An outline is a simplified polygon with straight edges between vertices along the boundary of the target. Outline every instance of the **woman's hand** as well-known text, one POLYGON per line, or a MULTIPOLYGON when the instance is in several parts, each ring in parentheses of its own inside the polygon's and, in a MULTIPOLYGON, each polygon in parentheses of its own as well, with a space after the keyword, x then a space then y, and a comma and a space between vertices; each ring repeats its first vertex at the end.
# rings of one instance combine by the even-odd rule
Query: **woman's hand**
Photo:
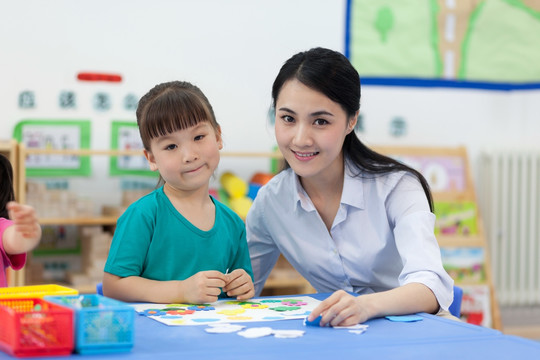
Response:
POLYGON ((312 321, 320 315, 323 315, 319 326, 350 326, 365 322, 371 317, 368 312, 369 304, 363 304, 364 296, 355 297, 342 290, 338 290, 318 305, 311 313, 308 318, 308 321, 312 321))
POLYGON ((338 290, 325 300, 309 315, 308 320, 312 321, 320 315, 323 315, 320 324, 322 326, 330 325, 333 326, 349 326, 364 322, 372 318, 390 315, 397 315, 412 314, 420 312, 435 313, 439 308, 438 302, 434 294, 426 285, 419 283, 411 283, 383 292, 367 294, 355 297, 342 290, 338 290))
POLYGON ((254 286, 251 278, 247 272, 243 269, 236 269, 229 274, 226 274, 226 284, 223 290, 228 296, 237 298, 237 300, 246 300, 252 298, 255 294, 254 286))

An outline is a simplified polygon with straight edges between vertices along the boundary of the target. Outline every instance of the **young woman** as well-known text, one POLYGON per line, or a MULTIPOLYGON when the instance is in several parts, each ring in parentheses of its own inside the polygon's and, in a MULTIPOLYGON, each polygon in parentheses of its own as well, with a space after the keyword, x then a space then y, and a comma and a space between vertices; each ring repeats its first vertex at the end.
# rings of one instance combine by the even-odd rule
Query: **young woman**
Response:
POLYGON ((216 301, 220 297, 228 296, 243 300, 254 296, 251 266, 247 247, 244 223, 235 213, 209 196, 209 180, 218 165, 222 146, 221 131, 209 101, 200 89, 190 83, 177 81, 157 85, 140 100, 136 114, 145 154, 152 170, 159 172, 163 186, 133 203, 119 219, 105 268, 103 291, 105 295, 126 301, 165 303, 203 303, 216 301))
POLYGON ((260 190, 247 217, 247 234, 255 281, 256 295, 260 292, 280 253, 305 277, 318 292, 335 292, 311 313, 309 321, 322 315, 321 325, 353 325, 375 317, 422 312, 434 313, 447 310, 452 301, 453 281, 443 268, 439 249, 434 233, 434 217, 430 192, 427 182, 417 171, 367 148, 354 133, 360 106, 360 80, 357 72, 342 54, 328 49, 316 48, 295 55, 283 65, 273 85, 272 94, 275 111, 275 133, 278 146, 286 161, 286 168, 260 190))

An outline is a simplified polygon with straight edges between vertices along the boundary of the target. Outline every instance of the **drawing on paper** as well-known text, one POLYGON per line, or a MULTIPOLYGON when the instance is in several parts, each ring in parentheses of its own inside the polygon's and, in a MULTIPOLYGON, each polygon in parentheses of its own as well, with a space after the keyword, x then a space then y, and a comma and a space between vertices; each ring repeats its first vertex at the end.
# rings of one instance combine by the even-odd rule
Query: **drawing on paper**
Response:
POLYGON ((309 296, 301 296, 299 297, 288 297, 257 299, 257 298, 247 301, 229 300, 231 299, 222 300, 209 304, 139 304, 133 305, 135 309, 138 313, 168 325, 174 326, 183 325, 204 325, 221 323, 242 322, 271 321, 305 318, 321 302, 309 296))

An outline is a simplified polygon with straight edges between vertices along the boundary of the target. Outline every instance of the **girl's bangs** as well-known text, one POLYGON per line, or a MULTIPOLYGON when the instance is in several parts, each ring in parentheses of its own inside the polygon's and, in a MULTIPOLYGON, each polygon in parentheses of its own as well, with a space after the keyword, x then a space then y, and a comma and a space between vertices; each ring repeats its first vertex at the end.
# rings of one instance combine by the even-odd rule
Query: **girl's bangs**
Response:
POLYGON ((186 129, 196 125, 203 121, 210 121, 210 115, 207 108, 199 99, 194 96, 188 96, 191 94, 187 94, 181 98, 176 97, 173 102, 168 96, 163 96, 150 104, 147 110, 145 125, 147 135, 150 139, 161 136, 164 136, 173 132, 186 129))

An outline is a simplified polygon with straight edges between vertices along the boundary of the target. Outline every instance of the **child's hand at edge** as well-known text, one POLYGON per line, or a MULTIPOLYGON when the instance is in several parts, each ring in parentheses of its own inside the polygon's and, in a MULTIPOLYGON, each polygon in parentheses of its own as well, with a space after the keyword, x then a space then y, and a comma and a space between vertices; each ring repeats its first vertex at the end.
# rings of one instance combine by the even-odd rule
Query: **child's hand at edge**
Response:
POLYGON ((12 201, 7 204, 6 208, 8 209, 9 217, 13 222, 13 232, 6 233, 8 240, 6 249, 6 242, 4 242, 5 249, 8 253, 13 254, 23 253, 31 250, 36 247, 41 239, 42 231, 35 211, 33 207, 28 205, 23 205, 12 201))
POLYGON ((207 271, 201 271, 190 277, 182 282, 182 287, 183 297, 186 302, 196 304, 205 303, 209 303, 217 301, 218 297, 221 293, 221 289, 226 285, 226 275, 225 275, 218 271, 212 270, 207 271))
POLYGON ((252 298, 255 294, 254 286, 251 278, 247 272, 243 269, 236 269, 230 273, 225 275, 226 277, 226 284, 224 288, 223 286, 223 291, 227 293, 228 296, 232 297, 236 296, 237 300, 246 300, 252 298))

